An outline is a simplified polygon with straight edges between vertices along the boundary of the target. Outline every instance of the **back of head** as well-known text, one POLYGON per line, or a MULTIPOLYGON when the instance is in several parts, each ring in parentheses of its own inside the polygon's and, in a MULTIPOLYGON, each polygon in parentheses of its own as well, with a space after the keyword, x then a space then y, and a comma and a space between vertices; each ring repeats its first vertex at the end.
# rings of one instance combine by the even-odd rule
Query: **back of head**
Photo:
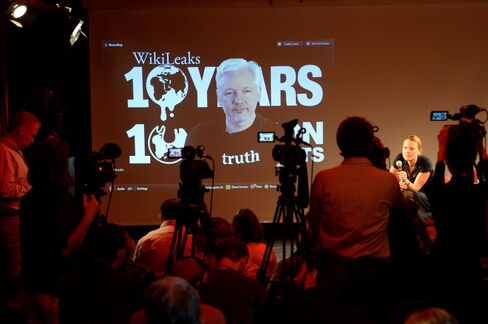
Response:
POLYGON ((68 187, 72 182, 69 173, 68 161, 69 155, 69 148, 66 143, 56 138, 52 138, 39 144, 35 150, 33 155, 29 172, 29 182, 34 186, 45 186, 68 187))
POLYGON ((125 230, 119 225, 113 223, 109 223, 101 226, 95 234, 94 239, 94 256, 96 257, 110 262, 115 260, 120 250, 125 249, 126 245, 126 239, 125 230))
POLYGON ((446 162, 449 168, 452 173, 460 173, 471 174, 473 171, 473 167, 475 163, 477 154, 477 138, 474 136, 473 131, 469 125, 455 125, 450 127, 446 148, 446 162))
POLYGON ((232 226, 227 220, 221 217, 212 217, 210 223, 210 227, 211 235, 216 245, 220 240, 221 240, 228 237, 232 237, 234 234, 232 226))
POLYGON ((175 324, 187 324, 200 323, 200 309, 198 292, 187 282, 183 279, 177 277, 168 276, 154 282, 146 289, 144 296, 144 308, 146 316, 146 320, 147 324, 158 324, 162 323, 175 324))
POLYGON ((254 242, 262 242, 264 238, 264 231, 257 217, 253 211, 249 209, 240 209, 233 219, 232 226, 235 234, 242 240, 247 243, 254 242))
POLYGON ((445 310, 440 308, 428 308, 428 309, 416 311, 409 315, 404 324, 458 324, 459 322, 455 317, 445 310))
POLYGON ((337 143, 342 155, 346 158, 349 157, 369 157, 371 153, 374 137, 374 128, 365 118, 359 117, 347 117, 339 126, 336 137, 337 143))
POLYGON ((182 278, 186 280, 189 284, 196 288, 202 282, 204 278, 205 272, 205 267, 203 263, 199 261, 192 257, 186 257, 177 260, 173 263, 168 275, 182 278))
POLYGON ((224 258, 228 258, 234 262, 237 262, 249 255, 246 243, 238 238, 234 237, 230 237, 220 240, 216 245, 215 252, 215 256, 218 262, 224 258))
POLYGON ((173 199, 168 199, 162 202, 160 208, 162 219, 166 220, 177 219, 177 218, 181 212, 181 203, 180 199, 175 198, 173 199))

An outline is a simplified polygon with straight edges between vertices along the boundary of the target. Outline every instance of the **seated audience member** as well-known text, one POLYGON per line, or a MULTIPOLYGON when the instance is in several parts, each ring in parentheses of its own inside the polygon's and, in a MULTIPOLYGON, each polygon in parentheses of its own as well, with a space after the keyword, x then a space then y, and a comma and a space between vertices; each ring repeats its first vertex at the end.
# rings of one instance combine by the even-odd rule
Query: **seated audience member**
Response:
POLYGON ((205 255, 209 268, 213 268, 216 262, 214 253, 215 251, 215 247, 218 243, 220 241, 225 238, 232 237, 235 235, 231 224, 225 219, 221 217, 212 217, 210 221, 210 234, 213 244, 212 243, 213 251, 211 249, 207 250, 205 255))
POLYGON ((478 139, 471 126, 463 124, 443 127, 438 136, 439 144, 438 158, 429 199, 431 203, 433 216, 437 234, 431 252, 433 267, 433 298, 434 304, 444 308, 458 318, 461 323, 484 323, 488 322, 483 310, 483 305, 478 297, 482 286, 480 261, 486 241, 485 213, 488 194, 487 183, 474 184, 473 166, 476 160, 478 149, 478 139), (444 182, 445 163, 452 176, 448 183, 444 182))
MULTIPOLYGON (((183 279, 194 288, 197 289, 203 280, 206 268, 203 263, 192 257, 185 257, 175 261, 168 274, 168 276, 177 280, 183 279)), ((200 320, 202 324, 225 324, 225 318, 222 312, 216 308, 209 305, 200 303, 200 320)), ((131 318, 130 324, 146 324, 147 322, 144 308, 134 314, 131 318)))
POLYGON ((390 170, 397 178, 400 186, 405 196, 414 202, 417 207, 417 217, 416 221, 418 234, 424 246, 424 251, 429 251, 431 247, 432 243, 425 226, 424 221, 432 219, 431 207, 426 193, 427 193, 433 174, 433 167, 429 158, 422 154, 422 141, 417 135, 409 135, 403 142, 402 151, 394 159, 390 170))
MULTIPOLYGON (((187 257, 175 261, 168 275, 183 278, 193 287, 197 289, 202 288, 203 283, 208 269, 204 263, 192 257, 187 257)), ((225 324, 226 322, 223 313, 217 308, 200 302, 201 313, 200 318, 202 323, 217 324, 225 324)))
POLYGON ((459 324, 459 321, 451 314, 445 310, 440 308, 427 308, 429 309, 415 311, 410 314, 406 319, 405 324, 459 324))
POLYGON ((28 322, 57 322, 59 318, 58 305, 59 281, 63 276, 72 272, 76 266, 81 246, 90 227, 99 210, 99 204, 93 195, 83 194, 83 207, 78 209, 74 198, 69 191, 72 180, 69 175, 68 161, 69 153, 69 148, 67 144, 58 139, 53 138, 40 143, 33 153, 31 166, 28 175, 32 188, 23 198, 20 204, 21 279, 22 287, 24 291, 24 308, 28 322))
MULTIPOLYGON (((179 199, 169 199, 162 202, 160 209, 160 217, 161 223, 160 228, 150 232, 141 238, 136 245, 134 256, 134 260, 152 272, 157 276, 162 276, 165 272, 166 265, 170 251, 174 233, 176 226, 177 218, 181 213, 181 204, 179 199)), ((191 255, 192 238, 189 236, 186 243, 184 255, 191 255)))
MULTIPOLYGON (((261 267, 266 247, 266 243, 263 243, 264 237, 264 232, 263 228, 254 212, 249 209, 241 209, 233 218, 232 226, 236 236, 246 243, 249 254, 249 258, 243 273, 247 276, 256 280, 258 271, 261 267)), ((266 277, 270 278, 277 264, 277 259, 273 250, 271 253, 266 271, 266 277)))
POLYGON ((200 309, 199 296, 197 290, 192 287, 186 280, 177 277, 167 276, 165 278, 157 280, 150 285, 146 290, 144 294, 144 316, 131 320, 131 324, 158 324, 162 323, 171 324, 196 324, 201 323, 200 316, 200 309))
POLYGON ((346 304, 345 299, 345 295, 347 284, 349 267, 347 261, 343 258, 329 251, 323 250, 315 250, 304 255, 303 260, 300 266, 300 271, 294 278, 295 293, 270 305, 266 309, 265 322, 288 323, 375 323, 359 311, 346 304))
POLYGON ((101 227, 93 236, 93 242, 94 252, 93 259, 87 262, 80 272, 64 279, 61 285, 60 302, 61 323, 128 323, 131 314, 142 305, 142 294, 146 283, 143 276, 135 275, 121 271, 127 258, 126 251, 127 244, 125 231, 121 226, 109 223, 101 227))
POLYGON ((266 291, 264 286, 256 280, 246 277, 243 273, 248 256, 248 252, 246 244, 238 238, 230 237, 221 240, 217 243, 215 252, 216 264, 215 268, 209 270, 205 287, 200 290, 201 294, 202 302, 206 303, 219 309, 223 312, 227 323, 254 323, 258 321, 261 315, 263 307, 266 301, 266 291))

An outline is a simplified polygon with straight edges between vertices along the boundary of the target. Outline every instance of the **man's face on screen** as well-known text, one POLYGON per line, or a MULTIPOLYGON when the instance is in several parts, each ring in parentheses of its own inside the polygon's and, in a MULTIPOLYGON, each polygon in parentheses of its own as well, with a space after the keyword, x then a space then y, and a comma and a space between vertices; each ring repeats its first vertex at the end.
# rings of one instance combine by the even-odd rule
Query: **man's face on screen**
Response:
POLYGON ((237 125, 244 124, 248 121, 254 121, 256 107, 259 100, 258 89, 251 72, 246 68, 241 69, 225 73, 222 77, 221 87, 218 91, 218 99, 223 108, 226 115, 227 121, 237 125))

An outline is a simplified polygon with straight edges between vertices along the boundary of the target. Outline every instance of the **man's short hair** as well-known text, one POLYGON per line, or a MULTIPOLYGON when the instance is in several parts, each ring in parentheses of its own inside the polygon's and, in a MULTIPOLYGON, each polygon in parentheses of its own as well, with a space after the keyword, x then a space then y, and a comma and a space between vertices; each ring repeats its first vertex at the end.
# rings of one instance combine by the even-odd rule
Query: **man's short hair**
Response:
POLYGON ((11 124, 9 128, 11 130, 17 129, 23 126, 30 125, 41 125, 41 123, 37 117, 31 113, 26 111, 20 111, 15 114, 11 122, 11 124))
POLYGON ((94 256, 102 259, 108 261, 114 261, 117 257, 118 253, 121 249, 125 249, 127 244, 125 231, 122 226, 114 223, 107 223, 109 224, 102 225, 99 230, 95 233, 94 244, 94 256))
POLYGON ((198 292, 184 279, 170 276, 164 278, 153 282, 146 290, 144 296, 144 308, 147 324, 166 323, 200 323, 200 308, 198 292))
POLYGON ((169 199, 165 200, 161 203, 160 209, 161 217, 165 220, 177 219, 181 211, 181 203, 180 199, 174 198, 173 199, 169 199))
POLYGON ((216 83, 217 91, 222 88, 222 84, 221 80, 224 74, 235 71, 241 69, 248 69, 251 73, 253 75, 254 81, 256 85, 258 90, 258 94, 260 93, 261 85, 261 79, 260 68, 258 64, 254 61, 248 61, 244 59, 240 58, 232 58, 225 60, 217 67, 216 76, 216 83))
POLYGON ((373 148, 374 132, 373 127, 364 117, 347 117, 340 125, 337 132, 336 138, 338 146, 341 150, 341 154, 345 157, 369 157, 373 148))
POLYGON ((234 237, 229 237, 221 240, 216 244, 215 255, 218 262, 223 258, 228 258, 234 262, 237 262, 243 258, 247 257, 249 254, 248 249, 246 243, 238 238, 234 237))

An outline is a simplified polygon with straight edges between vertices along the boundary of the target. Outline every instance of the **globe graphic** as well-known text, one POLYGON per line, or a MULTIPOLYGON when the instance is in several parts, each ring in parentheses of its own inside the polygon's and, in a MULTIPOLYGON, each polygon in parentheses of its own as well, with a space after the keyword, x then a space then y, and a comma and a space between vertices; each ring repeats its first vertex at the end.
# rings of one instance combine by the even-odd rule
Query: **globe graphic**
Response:
POLYGON ((146 80, 146 88, 149 96, 155 103, 159 105, 161 109, 161 113, 160 117, 162 121, 166 121, 167 117, 166 109, 168 109, 170 118, 174 116, 173 112, 176 106, 184 100, 187 95, 188 89, 188 81, 186 76, 177 66, 170 64, 166 64, 155 67, 149 74, 146 80))

